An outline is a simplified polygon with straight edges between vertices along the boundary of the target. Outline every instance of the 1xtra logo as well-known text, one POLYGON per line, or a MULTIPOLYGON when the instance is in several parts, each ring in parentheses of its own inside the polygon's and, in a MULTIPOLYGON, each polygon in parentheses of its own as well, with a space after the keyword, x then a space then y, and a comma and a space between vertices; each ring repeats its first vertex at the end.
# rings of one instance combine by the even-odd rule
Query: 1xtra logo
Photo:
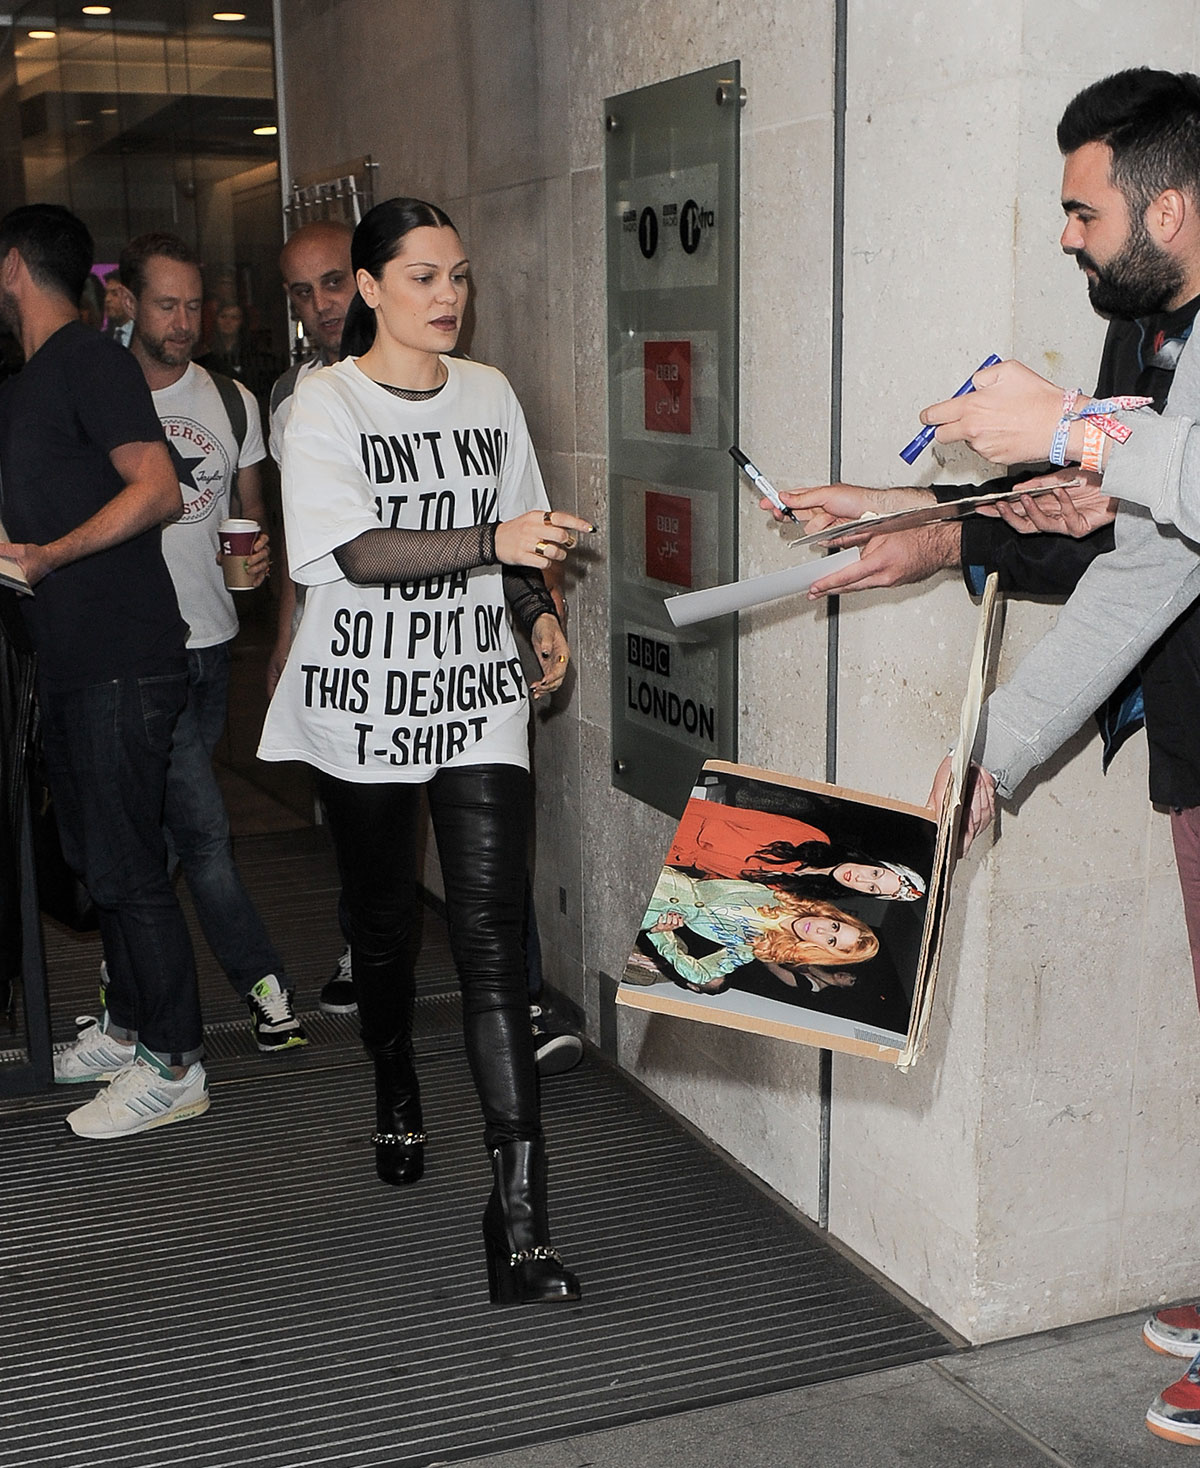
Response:
POLYGON ((715 210, 700 206, 694 199, 688 199, 680 210, 678 227, 681 246, 685 253, 690 255, 696 252, 702 240, 704 231, 715 227, 715 210))

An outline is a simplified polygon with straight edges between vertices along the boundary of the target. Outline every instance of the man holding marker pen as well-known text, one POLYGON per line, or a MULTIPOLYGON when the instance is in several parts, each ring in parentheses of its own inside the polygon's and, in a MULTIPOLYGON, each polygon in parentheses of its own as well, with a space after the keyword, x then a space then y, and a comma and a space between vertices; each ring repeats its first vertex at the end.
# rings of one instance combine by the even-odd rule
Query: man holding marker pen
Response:
MULTIPOLYGON (((968 820, 968 838, 989 823, 994 795, 1007 796, 1108 697, 1101 719, 1108 760, 1136 725, 1144 698, 1152 801, 1169 806, 1198 991, 1200 979, 1200 545, 1160 529, 1143 509, 1108 500, 1097 476, 1073 468, 1027 481, 1031 487, 1069 479, 1077 484, 998 508, 999 519, 973 519, 866 539, 859 562, 814 584, 811 596, 919 581, 945 567, 961 565, 969 588, 978 591, 988 571, 998 570, 1004 589, 1036 593, 1073 592, 1056 625, 987 703, 983 747, 968 820), (1142 688, 1120 682, 1136 666, 1142 688)), ((1155 513, 1200 536, 1200 516, 1185 518, 1186 497, 1170 499, 1168 479, 1190 469, 1180 421, 1200 420, 1200 351, 1186 346, 1200 302, 1200 79, 1139 68, 1089 86, 1067 106, 1057 133, 1064 156, 1062 245, 1085 272, 1092 304, 1111 321, 1100 366, 1097 396, 1137 395, 1173 417, 1162 420, 1116 409, 1110 417, 1134 431, 1123 446, 1091 430, 1093 457, 1107 461, 1106 486, 1130 498, 1146 496, 1137 483, 1159 460, 1160 474, 1147 485, 1159 501, 1155 513)), ((1063 393, 1012 362, 975 374, 973 394, 945 401, 921 415, 943 442, 963 438, 1004 463, 1054 458, 1076 464, 1083 453, 1084 420, 1068 416, 1063 393)), ((884 512, 979 491, 977 487, 876 491, 836 484, 783 496, 812 530, 869 509, 884 512)), ((1153 1402, 1146 1419, 1150 1431, 1174 1441, 1200 1445, 1200 1364, 1153 1402)), ((1148 1345, 1186 1357, 1200 1350, 1200 1312, 1190 1307, 1156 1312, 1143 1328, 1148 1345)), ((985 486, 992 491, 1023 481, 1020 476, 985 486)))

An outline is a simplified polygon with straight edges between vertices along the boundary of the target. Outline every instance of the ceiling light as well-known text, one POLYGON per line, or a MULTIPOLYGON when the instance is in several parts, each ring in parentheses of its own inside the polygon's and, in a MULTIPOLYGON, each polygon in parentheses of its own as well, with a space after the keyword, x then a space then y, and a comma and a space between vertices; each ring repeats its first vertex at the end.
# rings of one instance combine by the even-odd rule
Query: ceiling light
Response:
POLYGON ((212 20, 223 22, 236 22, 246 20, 246 15, 241 12, 231 11, 213 12, 212 20))
POLYGON ((114 116, 118 114, 118 108, 114 107, 100 108, 99 111, 100 115, 109 116, 114 116))
POLYGON ((54 39, 56 35, 56 31, 39 29, 28 31, 28 37, 35 40, 50 39, 54 39))
POLYGON ((105 5, 84 5, 82 8, 82 13, 90 16, 105 16, 112 13, 112 7, 105 5))
POLYGON ((277 125, 266 125, 253 128, 253 134, 256 136, 276 136, 278 131, 277 125))

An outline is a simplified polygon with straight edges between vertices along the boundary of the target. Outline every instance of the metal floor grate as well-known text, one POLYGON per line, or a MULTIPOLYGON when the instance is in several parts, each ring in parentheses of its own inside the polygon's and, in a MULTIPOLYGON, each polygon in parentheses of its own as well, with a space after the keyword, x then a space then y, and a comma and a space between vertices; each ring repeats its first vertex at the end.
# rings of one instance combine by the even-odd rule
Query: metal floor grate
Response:
POLYGON ((556 1239, 586 1285, 581 1308, 496 1310, 488 1305, 479 1221, 489 1184, 476 1106, 461 1052, 422 1055, 430 1144, 427 1176, 415 1189, 388 1189, 373 1178, 368 1068, 329 1051, 325 1067, 255 1069, 255 1079, 216 1080, 209 1115, 120 1145, 78 1142, 60 1122, 75 1097, 53 1096, 0 1116, 0 1174, 5 1221, 0 1287, 5 1319, 0 1380, 0 1468, 246 1468, 250 1467, 416 1468, 943 1354, 950 1343, 597 1061, 544 1088, 556 1239))
MULTIPOLYGON (((205 1065, 211 1076, 226 1080, 234 1075, 260 1075, 263 1067, 286 1067, 298 1062, 327 1065, 332 1057, 344 1062, 346 1051, 363 1058, 357 1015, 330 1015, 318 1010, 297 1013, 311 1044, 307 1047, 275 1054, 263 1054, 257 1050, 249 1020, 227 1021, 205 1027, 205 1065)), ((420 1054, 447 1048, 462 1048, 461 998, 457 990, 452 993, 417 994, 414 1007, 413 1043, 420 1054)))

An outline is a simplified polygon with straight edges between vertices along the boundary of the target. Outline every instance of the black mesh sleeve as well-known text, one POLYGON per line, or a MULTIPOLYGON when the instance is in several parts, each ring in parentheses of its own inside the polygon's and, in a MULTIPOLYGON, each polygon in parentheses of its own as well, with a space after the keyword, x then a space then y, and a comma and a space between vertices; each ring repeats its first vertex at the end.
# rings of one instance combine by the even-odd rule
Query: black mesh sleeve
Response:
POLYGON ((503 569, 504 595, 515 616, 525 632, 530 633, 539 617, 547 613, 557 617, 557 610, 541 571, 537 569, 506 565, 503 569))
POLYGON ((339 567, 350 582, 367 585, 423 580, 431 577, 497 563, 495 548, 496 523, 485 523, 454 530, 407 530, 382 528, 369 530, 332 552, 339 567))

